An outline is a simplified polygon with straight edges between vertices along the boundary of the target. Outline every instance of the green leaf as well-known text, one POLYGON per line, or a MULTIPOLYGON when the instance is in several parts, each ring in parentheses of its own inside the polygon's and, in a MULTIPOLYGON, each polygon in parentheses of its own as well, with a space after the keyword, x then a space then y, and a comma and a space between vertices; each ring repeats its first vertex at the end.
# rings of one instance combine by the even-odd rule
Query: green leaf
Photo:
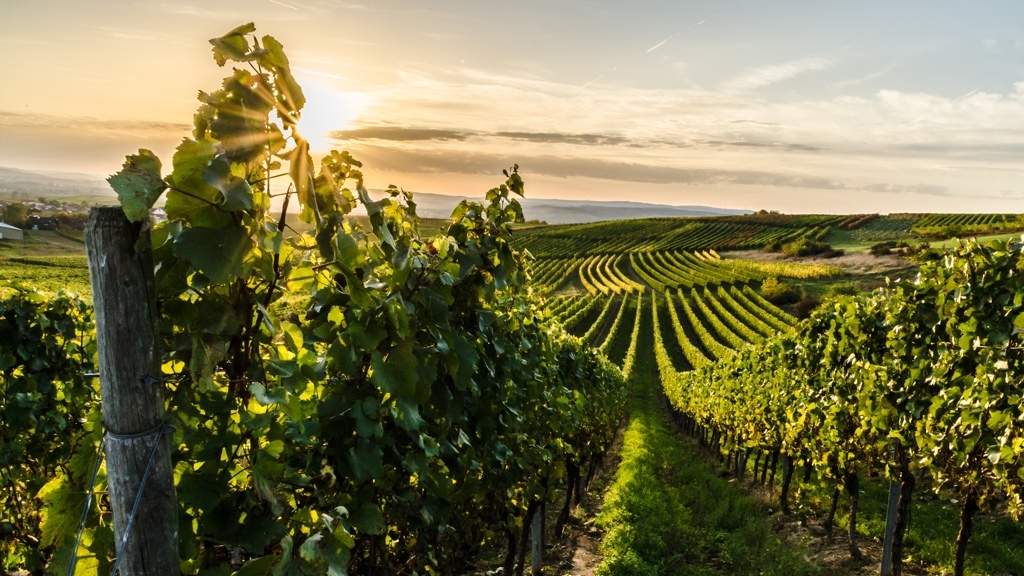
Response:
POLYGON ((279 555, 268 555, 260 558, 247 561, 238 571, 234 572, 232 576, 262 576, 267 574, 271 571, 271 567, 278 561, 279 555))
MULTIPOLYGON (((303 91, 292 75, 287 57, 284 53, 282 45, 274 38, 268 35, 263 37, 263 43, 266 53, 261 60, 266 65, 275 68, 275 77, 278 87, 278 96, 279 106, 285 110, 296 113, 301 111, 306 101, 303 91)), ((293 119, 284 114, 282 118, 286 125, 294 124, 293 119)))
POLYGON ((140 222, 147 219, 149 210, 155 203, 167 186, 161 177, 161 162, 150 150, 140 149, 139 154, 127 156, 121 171, 111 176, 107 179, 113 189, 117 192, 121 205, 128 219, 133 222, 140 222))
POLYGON ((383 516, 379 508, 372 503, 367 502, 357 509, 351 512, 349 518, 351 523, 358 531, 369 534, 382 534, 386 527, 383 516))
POLYGON ((226 210, 233 211, 251 210, 253 206, 253 190, 245 179, 232 174, 230 164, 223 159, 214 159, 203 171, 203 178, 206 183, 220 191, 223 195, 222 207, 226 210))
POLYGON ((371 381, 382 390, 403 398, 412 397, 415 393, 415 387, 418 377, 417 360, 412 348, 411 342, 405 342, 389 352, 386 361, 378 351, 374 351, 371 364, 371 381))
POLYGON ((250 51, 249 43, 245 35, 253 33, 256 29, 254 23, 247 23, 232 30, 223 36, 209 40, 213 47, 214 59, 219 66, 224 66, 228 60, 241 61, 251 61, 259 58, 267 51, 261 50, 250 51))
POLYGON ((307 538, 300 547, 300 557, 305 560, 311 563, 315 563, 319 561, 321 557, 320 547, 320 543, 323 538, 323 534, 319 533, 316 533, 307 538))
POLYGON ((272 576, 285 576, 288 572, 288 568, 291 562, 294 544, 294 540, 290 534, 286 534, 282 539, 280 543, 282 551, 280 557, 280 561, 274 568, 272 572, 272 576))
POLYGON ((214 284, 223 284, 231 282, 243 274, 244 259, 252 247, 252 242, 247 229, 240 227, 233 227, 226 229, 219 229, 203 227, 184 229, 174 241, 174 251, 176 255, 189 261, 195 269, 204 273, 214 284))

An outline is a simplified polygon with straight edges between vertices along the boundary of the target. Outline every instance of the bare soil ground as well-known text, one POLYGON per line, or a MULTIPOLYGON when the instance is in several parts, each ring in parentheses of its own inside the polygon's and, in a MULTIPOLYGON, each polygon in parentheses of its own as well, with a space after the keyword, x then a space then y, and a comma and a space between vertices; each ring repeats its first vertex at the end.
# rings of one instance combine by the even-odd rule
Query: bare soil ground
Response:
POLYGON ((603 559, 598 549, 603 533, 593 525, 595 519, 600 512, 606 490, 613 480, 621 459, 620 454, 624 431, 624 427, 617 432, 616 437, 605 458, 592 480, 589 488, 580 505, 575 508, 569 523, 566 527, 564 542, 561 548, 553 547, 549 553, 552 557, 546 562, 554 569, 549 573, 561 576, 592 576, 603 559))

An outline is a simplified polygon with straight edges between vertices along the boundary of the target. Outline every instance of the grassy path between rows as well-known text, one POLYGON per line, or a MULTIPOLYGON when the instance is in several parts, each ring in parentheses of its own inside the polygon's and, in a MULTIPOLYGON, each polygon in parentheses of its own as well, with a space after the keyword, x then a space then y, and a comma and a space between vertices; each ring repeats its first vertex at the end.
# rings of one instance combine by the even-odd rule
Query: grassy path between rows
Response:
POLYGON ((606 532, 600 547, 604 560, 597 572, 598 576, 626 576, 752 574, 796 576, 819 573, 818 569, 805 561, 803 551, 781 543, 772 531, 767 516, 753 499, 716 474, 689 442, 682 441, 670 428, 661 395, 660 383, 653 353, 653 342, 649 314, 644 313, 639 335, 637 363, 634 370, 630 421, 626 430, 621 454, 622 460, 596 523, 606 532))

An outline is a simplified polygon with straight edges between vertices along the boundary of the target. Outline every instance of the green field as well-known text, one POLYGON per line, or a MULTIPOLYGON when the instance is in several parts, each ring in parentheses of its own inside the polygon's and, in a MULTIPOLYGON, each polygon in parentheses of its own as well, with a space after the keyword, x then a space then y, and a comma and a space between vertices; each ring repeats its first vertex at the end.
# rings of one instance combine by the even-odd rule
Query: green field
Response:
POLYGON ((87 298, 91 297, 84 243, 69 238, 57 232, 45 231, 26 231, 24 240, 0 240, 0 280, 5 282, 20 283, 26 286, 48 292, 63 290, 78 292, 87 298))

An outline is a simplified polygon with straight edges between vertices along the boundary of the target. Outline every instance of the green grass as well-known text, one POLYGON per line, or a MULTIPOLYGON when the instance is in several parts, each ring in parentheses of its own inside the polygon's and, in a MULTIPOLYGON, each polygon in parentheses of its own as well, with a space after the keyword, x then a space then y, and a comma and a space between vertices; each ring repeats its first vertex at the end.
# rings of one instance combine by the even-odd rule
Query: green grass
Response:
POLYGON ((18 257, 11 259, 0 257, 0 277, 3 281, 18 284, 48 292, 56 292, 61 289, 77 292, 87 299, 91 298, 91 291, 85 256, 59 256, 57 257, 18 257))
POLYGON ((14 240, 8 239, 0 240, 0 258, 25 257, 43 257, 73 255, 85 255, 85 244, 81 241, 68 238, 55 231, 39 231, 25 230, 23 240, 14 240))
POLYGON ((825 241, 835 249, 840 249, 850 253, 864 252, 869 250, 871 246, 878 242, 865 241, 856 239, 851 231, 842 230, 834 227, 827 237, 825 241))
MULTIPOLYGON (((993 240, 1013 240, 1020 241, 1022 234, 1021 232, 1013 232, 1011 233, 1007 233, 985 236, 976 237, 977 240, 983 244, 993 240)), ((954 238, 940 241, 934 241, 929 244, 934 248, 951 248, 956 246, 959 240, 954 238)))
POLYGON ((660 386, 653 356, 653 336, 648 315, 644 313, 638 348, 640 353, 634 373, 630 423, 626 431, 621 455, 622 460, 596 523, 607 532, 600 547, 605 559, 597 573, 601 576, 627 576, 754 574, 797 576, 818 573, 817 568, 806 563, 799 548, 782 544, 772 532, 766 514, 752 498, 741 493, 696 454, 693 446, 670 431, 661 408, 660 386))
POLYGON ((88 299, 91 295, 84 243, 60 235, 57 231, 25 231, 25 240, 0 240, 0 281, 18 283, 47 292, 55 292, 62 289, 77 292, 88 299))
MULTIPOLYGON (((921 566, 929 573, 952 572, 954 551, 959 524, 959 505, 940 499, 933 492, 916 490, 913 498, 910 524, 905 540, 906 562, 921 566)), ((968 545, 965 570, 967 574, 991 575, 1024 574, 1024 526, 1004 514, 996 515, 979 513, 975 518, 974 532, 968 545)), ((862 479, 857 531, 864 540, 880 540, 884 533, 888 495, 888 481, 884 479, 862 479)), ((806 496, 800 499, 818 510, 826 509, 830 503, 831 489, 817 484, 804 487, 806 496)), ((843 531, 848 524, 848 502, 844 492, 836 518, 836 531, 843 531)))

